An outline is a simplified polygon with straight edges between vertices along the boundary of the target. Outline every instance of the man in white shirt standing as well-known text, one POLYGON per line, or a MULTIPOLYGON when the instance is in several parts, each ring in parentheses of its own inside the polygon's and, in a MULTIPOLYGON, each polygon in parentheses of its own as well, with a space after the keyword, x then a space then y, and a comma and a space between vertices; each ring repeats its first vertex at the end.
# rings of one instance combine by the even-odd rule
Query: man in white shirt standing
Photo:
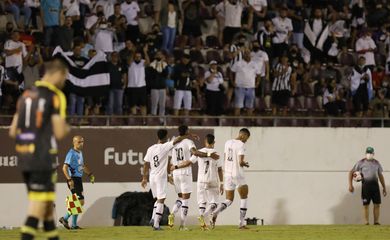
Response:
POLYGON ((241 112, 241 109, 245 107, 249 116, 253 114, 254 103, 255 99, 255 90, 259 85, 262 66, 258 62, 251 59, 251 53, 248 49, 243 54, 243 59, 237 62, 231 67, 231 71, 234 72, 233 84, 235 88, 235 108, 234 112, 235 116, 239 116, 241 112))
MULTIPOLYGON (((198 218, 202 229, 205 230, 208 228, 205 222, 205 217, 209 216, 217 207, 218 202, 219 194, 223 194, 224 190, 223 183, 223 177, 222 164, 220 160, 214 160, 209 157, 204 158, 193 155, 189 160, 184 161, 177 166, 179 169, 187 167, 198 162, 198 175, 197 192, 199 211, 199 216, 198 218)), ((212 154, 217 151, 214 148, 215 140, 215 136, 211 134, 207 134, 205 138, 205 147, 199 150, 199 151, 212 154)), ((175 166, 172 166, 172 170, 174 170, 175 166)))
POLYGON ((243 127, 239 132, 239 136, 235 139, 228 140, 225 144, 224 153, 224 184, 225 188, 226 200, 220 204, 217 208, 213 213, 213 217, 211 222, 211 226, 214 227, 218 214, 225 210, 225 209, 231 205, 234 199, 234 193, 235 189, 237 189, 241 199, 240 204, 240 220, 239 229, 247 229, 245 219, 246 214, 247 210, 248 186, 246 183, 244 173, 244 167, 249 167, 248 163, 245 159, 246 152, 245 145, 250 136, 249 130, 243 127))
POLYGON ((153 215, 152 213, 153 229, 156 230, 161 230, 160 225, 160 220, 161 220, 164 208, 164 202, 166 198, 167 192, 168 170, 168 157, 170 152, 174 146, 189 136, 187 135, 178 137, 173 140, 168 142, 167 136, 168 132, 164 129, 157 130, 158 143, 151 146, 148 149, 144 159, 143 176, 141 185, 145 189, 148 181, 147 176, 150 169, 149 178, 150 186, 154 198, 157 199, 154 205, 153 215))
POLYGON ((223 32, 223 43, 226 44, 231 44, 233 40, 235 35, 239 33, 241 30, 241 19, 243 10, 247 5, 247 0, 226 0, 224 1, 225 21, 225 26, 223 32))
POLYGON ((127 81, 124 85, 127 87, 126 92, 128 97, 129 105, 131 109, 131 114, 136 116, 137 111, 136 107, 139 106, 141 110, 141 115, 146 116, 147 111, 146 107, 147 103, 147 94, 145 74, 145 67, 149 65, 150 61, 148 54, 148 45, 145 45, 143 52, 146 59, 142 59, 142 52, 136 52, 133 57, 130 61, 129 64, 127 81))
POLYGON ((362 117, 364 112, 365 114, 368 110, 369 104, 369 100, 371 99, 373 92, 372 74, 370 69, 366 66, 366 62, 364 56, 360 56, 358 60, 358 64, 353 68, 350 78, 351 82, 350 86, 351 88, 351 92, 353 99, 354 110, 357 117, 362 117))
POLYGON ((374 53, 376 50, 376 45, 374 41, 371 36, 371 34, 366 28, 363 32, 362 36, 357 40, 356 45, 356 50, 359 55, 359 57, 363 56, 365 58, 366 62, 366 66, 370 68, 371 72, 372 71, 375 65, 375 58, 374 53))
POLYGON ((23 62, 27 59, 25 59, 27 56, 27 52, 25 44, 20 41, 20 36, 19 32, 16 31, 12 32, 11 37, 7 42, 6 40, 4 47, 4 51, 6 55, 5 60, 5 66, 7 73, 8 76, 11 81, 17 82, 20 84, 23 80, 22 69, 23 71, 23 62))
POLYGON ((291 19, 287 17, 288 9, 284 7, 280 9, 279 16, 272 19, 273 25, 274 23, 275 31, 276 35, 273 37, 274 49, 274 56, 276 57, 280 57, 285 54, 288 50, 289 46, 289 40, 292 34, 293 27, 291 19))
MULTIPOLYGON (((174 147, 172 151, 172 160, 171 164, 173 165, 173 180, 177 194, 178 194, 178 198, 173 207, 171 213, 168 218, 168 225, 173 228, 175 215, 181 207, 181 221, 179 230, 189 230, 185 227, 185 223, 189 208, 188 204, 189 200, 192 190, 192 170, 191 166, 184 167, 179 169, 179 166, 183 161, 190 160, 192 154, 199 157, 210 157, 216 160, 220 158, 217 153, 208 153, 202 152, 197 150, 195 145, 192 140, 186 139, 181 142, 174 147)), ((188 126, 183 125, 179 127, 179 135, 184 136, 188 134, 188 126)))
POLYGON ((264 21, 265 18, 267 14, 267 0, 248 0, 248 2, 250 6, 249 25, 250 26, 252 26, 253 30, 254 34, 255 33, 259 30, 258 27, 260 21, 264 21))
POLYGON ((121 5, 121 14, 125 15, 127 20, 126 40, 127 39, 129 39, 134 43, 138 42, 140 35, 139 25, 138 21, 138 17, 140 10, 140 8, 136 0, 125 0, 121 5))

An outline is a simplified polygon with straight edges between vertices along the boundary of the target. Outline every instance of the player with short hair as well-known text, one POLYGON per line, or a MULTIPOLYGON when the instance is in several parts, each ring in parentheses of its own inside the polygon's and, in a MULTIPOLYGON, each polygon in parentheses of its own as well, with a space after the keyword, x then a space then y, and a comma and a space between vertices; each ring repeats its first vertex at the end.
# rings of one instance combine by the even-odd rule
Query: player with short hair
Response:
POLYGON ((18 101, 17 110, 14 116, 9 132, 10 137, 16 138, 16 150, 19 162, 26 185, 27 185, 29 204, 27 216, 24 226, 21 227, 21 240, 33 240, 38 231, 39 222, 42 222, 46 237, 50 240, 58 240, 59 236, 55 226, 53 214, 54 210, 55 192, 55 185, 57 176, 56 171, 58 154, 57 140, 63 139, 68 133, 70 129, 66 122, 66 98, 60 89, 64 86, 66 77, 68 73, 68 69, 65 63, 58 59, 56 59, 46 64, 45 73, 41 81, 37 81, 32 89, 25 91, 18 101))
MULTIPOLYGON (((215 160, 210 157, 198 157, 194 155, 188 160, 184 161, 177 166, 172 166, 171 170, 184 168, 189 166, 198 162, 198 173, 197 192, 199 211, 199 219, 202 229, 206 231, 207 227, 204 219, 216 209, 218 202, 219 194, 223 194, 224 189, 223 184, 223 177, 222 164, 220 160, 215 160)), ((201 152, 208 153, 212 153, 216 152, 214 148, 215 140, 215 136, 211 134, 207 134, 205 138, 205 147, 199 150, 201 152)))
POLYGON ((144 159, 143 178, 141 184, 143 188, 146 188, 147 182, 147 175, 150 169, 149 178, 150 185, 152 192, 153 196, 156 200, 152 216, 153 226, 153 230, 162 230, 160 227, 160 220, 161 220, 164 208, 164 202, 166 198, 167 191, 168 171, 169 168, 168 159, 169 154, 174 146, 190 136, 195 136, 188 133, 185 135, 176 138, 172 141, 168 141, 167 136, 168 132, 164 129, 157 130, 158 143, 151 146, 148 149, 144 159))
POLYGON ((249 167, 248 163, 245 159, 246 152, 245 148, 245 144, 250 137, 250 133, 248 129, 242 128, 239 132, 238 138, 229 140, 225 143, 224 154, 224 181, 226 197, 226 200, 218 206, 218 207, 213 213, 213 217, 210 223, 212 228, 214 228, 216 219, 219 213, 223 211, 233 203, 234 197, 234 193, 235 189, 237 189, 241 199, 240 204, 240 218, 239 229, 247 229, 245 218, 247 209, 248 186, 246 183, 244 173, 244 167, 249 167))
MULTIPOLYGON (((85 172, 88 176, 91 183, 95 183, 95 177, 85 162, 82 152, 84 144, 84 138, 78 135, 73 137, 73 147, 68 152, 62 169, 66 179, 68 187, 72 194, 76 194, 82 206, 84 206, 85 202, 84 198, 82 178, 85 172)), ((65 228, 74 230, 81 229, 77 224, 78 215, 72 215, 72 227, 69 226, 68 220, 71 215, 68 211, 64 217, 60 217, 59 221, 65 228)))
MULTIPOLYGON (((178 198, 173 207, 171 213, 168 218, 168 225, 173 228, 175 215, 181 207, 181 222, 179 230, 189 230, 185 227, 185 223, 189 208, 188 204, 192 190, 192 170, 191 166, 187 166, 187 167, 179 169, 178 168, 173 170, 173 180, 177 194, 178 194, 178 198)), ((193 140, 185 139, 174 147, 172 151, 172 160, 171 165, 178 166, 182 162, 186 160, 190 160, 192 154, 199 157, 210 157, 215 160, 219 159, 219 155, 215 153, 208 153, 202 152, 197 150, 193 140)), ((188 127, 184 125, 178 127, 180 137, 188 134, 188 127)))
POLYGON ((354 173, 359 172, 362 177, 362 191, 361 195, 363 203, 364 209, 364 214, 365 224, 369 226, 369 206, 371 201, 373 202, 374 206, 373 212, 374 216, 374 225, 380 225, 379 221, 379 217, 381 200, 380 187, 379 189, 378 177, 383 189, 383 196, 386 196, 387 194, 385 182, 383 174, 383 169, 379 161, 374 158, 374 148, 370 147, 366 147, 366 157, 355 164, 355 165, 349 173, 349 190, 352 194, 354 192, 353 181, 352 183, 354 173))

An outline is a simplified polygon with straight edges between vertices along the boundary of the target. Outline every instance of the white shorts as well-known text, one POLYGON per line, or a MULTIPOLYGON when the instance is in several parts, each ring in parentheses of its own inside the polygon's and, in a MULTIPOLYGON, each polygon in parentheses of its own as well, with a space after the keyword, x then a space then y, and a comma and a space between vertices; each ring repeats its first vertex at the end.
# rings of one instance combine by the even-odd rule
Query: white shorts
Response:
POLYGON ((176 110, 180 110, 182 105, 182 102, 184 102, 184 109, 187 110, 191 110, 192 106, 192 92, 188 90, 189 91, 181 90, 177 90, 175 91, 174 100, 174 107, 172 107, 176 110))
POLYGON ((210 186, 209 184, 205 183, 198 183, 197 186, 197 193, 198 205, 205 203, 211 204, 212 203, 218 203, 219 195, 219 189, 218 185, 216 185, 210 186))
POLYGON ((173 176, 175 188, 176 193, 192 193, 192 176, 190 175, 176 175, 178 176, 173 176))
POLYGON ((150 177, 149 181, 151 190, 152 190, 153 198, 161 199, 165 199, 167 194, 167 178, 155 177, 150 177))
POLYGON ((234 190, 244 185, 246 185, 246 182, 244 176, 239 176, 235 177, 229 176, 225 176, 224 179, 224 186, 225 190, 230 191, 234 190))

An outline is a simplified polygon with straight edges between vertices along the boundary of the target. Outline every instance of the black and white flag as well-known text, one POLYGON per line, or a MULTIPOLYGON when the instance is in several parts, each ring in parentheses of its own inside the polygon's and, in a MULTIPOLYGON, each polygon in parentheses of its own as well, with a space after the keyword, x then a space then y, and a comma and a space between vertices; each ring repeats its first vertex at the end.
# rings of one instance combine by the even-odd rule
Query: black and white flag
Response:
POLYGON ((56 47, 52 56, 63 59, 67 63, 69 68, 69 72, 66 83, 66 90, 71 93, 74 93, 81 96, 104 96, 109 89, 110 83, 110 76, 106 56, 104 52, 98 51, 96 55, 87 62, 87 63, 83 68, 78 67, 70 57, 73 54, 70 52, 64 52, 61 47, 56 47))

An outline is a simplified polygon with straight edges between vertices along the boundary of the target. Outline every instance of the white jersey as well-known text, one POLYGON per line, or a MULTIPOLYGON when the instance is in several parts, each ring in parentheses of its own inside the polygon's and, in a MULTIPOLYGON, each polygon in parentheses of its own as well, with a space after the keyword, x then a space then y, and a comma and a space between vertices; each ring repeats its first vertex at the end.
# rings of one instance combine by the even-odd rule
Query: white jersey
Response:
POLYGON ((225 158, 224 171, 226 177, 230 176, 231 177, 243 177, 244 173, 243 169, 240 165, 240 157, 241 155, 245 155, 245 145, 242 141, 234 139, 230 139, 232 140, 228 140, 225 144, 224 153, 225 158))
MULTIPOLYGON (((194 163, 198 162, 198 183, 207 183, 211 185, 218 186, 219 181, 218 170, 219 167, 222 167, 221 160, 215 160, 210 157, 204 157, 206 158, 198 157, 193 155, 191 158, 191 162, 194 163)), ((200 150, 199 151, 207 153, 212 153, 216 152, 215 149, 208 148, 204 148, 200 150)))
MULTIPOLYGON (((173 148, 172 153, 172 164, 175 165, 179 165, 182 161, 189 160, 190 160, 191 156, 191 149, 196 148, 196 147, 193 141, 188 139, 185 139, 179 143, 173 148)), ((189 166, 188 167, 174 170, 173 173, 174 176, 183 175, 187 175, 192 174, 192 168, 193 167, 189 166)))
POLYGON ((170 152, 174 146, 172 141, 162 144, 161 143, 155 144, 148 148, 147 152, 144 158, 144 161, 150 163, 150 177, 167 178, 168 157, 170 152))

